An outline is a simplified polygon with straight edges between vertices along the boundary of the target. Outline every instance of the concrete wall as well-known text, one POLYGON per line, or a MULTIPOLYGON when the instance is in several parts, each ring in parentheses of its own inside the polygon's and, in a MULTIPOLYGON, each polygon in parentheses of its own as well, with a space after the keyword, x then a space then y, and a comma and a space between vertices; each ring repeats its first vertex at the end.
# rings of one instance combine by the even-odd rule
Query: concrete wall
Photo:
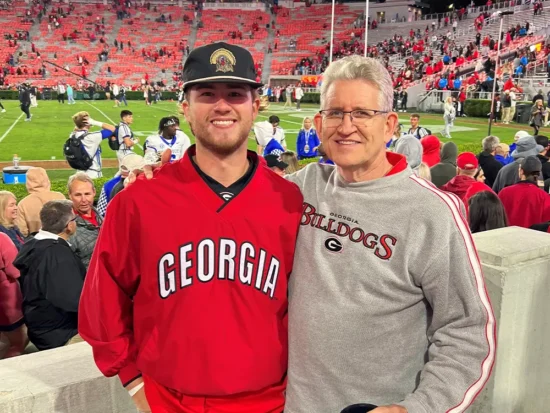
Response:
POLYGON ((514 227, 476 234, 474 238, 482 264, 488 290, 497 322, 497 353, 496 362, 491 379, 470 410, 471 413, 548 413, 550 409, 550 234, 514 227))
MULTIPOLYGON (((496 361, 491 379, 468 413, 549 413, 550 406, 550 234, 514 227, 503 229, 476 234, 474 238, 482 264, 488 290, 493 306, 498 328, 496 361)), ((130 397, 117 378, 105 379, 94 365, 91 349, 86 342, 75 345, 0 361, 0 413, 135 413, 130 397)))
POLYGON ((65 347, 4 360, 0 362, 0 413, 136 413, 135 408, 128 393, 122 386, 117 378, 108 379, 103 376, 94 364, 91 348, 86 342, 65 347))

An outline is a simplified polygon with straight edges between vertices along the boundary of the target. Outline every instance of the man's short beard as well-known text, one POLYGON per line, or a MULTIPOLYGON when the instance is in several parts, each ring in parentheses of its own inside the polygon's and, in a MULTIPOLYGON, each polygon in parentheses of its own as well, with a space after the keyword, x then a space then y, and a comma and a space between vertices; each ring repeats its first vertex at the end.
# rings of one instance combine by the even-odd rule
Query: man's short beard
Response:
POLYGON ((195 133, 191 124, 189 124, 191 131, 197 142, 203 147, 212 153, 223 156, 228 156, 236 152, 248 139, 248 134, 244 135, 237 141, 233 144, 229 145, 221 145, 218 143, 212 142, 207 139, 203 139, 198 137, 195 133))

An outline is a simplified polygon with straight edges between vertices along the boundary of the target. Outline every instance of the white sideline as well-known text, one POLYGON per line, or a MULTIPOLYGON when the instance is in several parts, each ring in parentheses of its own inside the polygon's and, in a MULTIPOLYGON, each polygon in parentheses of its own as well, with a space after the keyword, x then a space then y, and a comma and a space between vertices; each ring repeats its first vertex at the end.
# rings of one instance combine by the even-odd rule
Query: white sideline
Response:
POLYGON ((24 114, 25 113, 21 113, 20 115, 14 122, 0 138, 0 142, 2 142, 4 139, 14 127, 22 117, 24 114))

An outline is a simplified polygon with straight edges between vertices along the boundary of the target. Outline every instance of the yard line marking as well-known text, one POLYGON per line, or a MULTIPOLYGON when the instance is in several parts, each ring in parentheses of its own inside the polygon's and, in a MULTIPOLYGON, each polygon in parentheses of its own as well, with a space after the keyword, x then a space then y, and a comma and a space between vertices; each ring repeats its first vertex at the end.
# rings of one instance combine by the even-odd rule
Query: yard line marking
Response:
POLYGON ((14 127, 22 117, 24 114, 25 113, 21 113, 20 115, 8 129, 0 138, 0 142, 2 142, 4 139, 14 127))
POLYGON ((105 114, 102 110, 98 108, 94 105, 89 103, 90 102, 85 101, 85 103, 94 108, 99 112, 114 125, 119 123, 114 121, 105 114))

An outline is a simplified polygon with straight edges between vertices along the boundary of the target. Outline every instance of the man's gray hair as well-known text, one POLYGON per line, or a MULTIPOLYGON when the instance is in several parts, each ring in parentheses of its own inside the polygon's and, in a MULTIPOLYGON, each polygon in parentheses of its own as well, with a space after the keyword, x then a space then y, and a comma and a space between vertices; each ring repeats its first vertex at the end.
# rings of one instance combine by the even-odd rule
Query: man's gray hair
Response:
MULTIPOLYGON (((374 86, 379 90, 379 102, 380 110, 391 112, 393 107, 393 84, 390 76, 387 70, 380 61, 372 58, 367 58, 357 55, 351 55, 334 62, 329 65, 323 76, 323 82, 321 88, 321 96, 320 98, 321 108, 326 109, 324 105, 326 101, 328 89, 333 82, 340 80, 362 80, 369 83, 374 86)), ((371 110, 377 108, 367 108, 371 110)))
POLYGON ((72 185, 75 181, 86 182, 90 183, 95 192, 95 189, 94 182, 84 171, 80 171, 70 176, 68 180, 67 188, 69 195, 71 192, 71 187, 72 185))
POLYGON ((54 234, 58 234, 62 233, 67 225, 74 216, 73 205, 71 201, 65 200, 55 200, 45 203, 40 212, 40 218, 42 226, 42 230, 50 232, 54 234))
POLYGON ((500 143, 500 139, 498 137, 494 136, 488 136, 482 140, 482 143, 483 151, 491 152, 495 151, 497 147, 500 143))

